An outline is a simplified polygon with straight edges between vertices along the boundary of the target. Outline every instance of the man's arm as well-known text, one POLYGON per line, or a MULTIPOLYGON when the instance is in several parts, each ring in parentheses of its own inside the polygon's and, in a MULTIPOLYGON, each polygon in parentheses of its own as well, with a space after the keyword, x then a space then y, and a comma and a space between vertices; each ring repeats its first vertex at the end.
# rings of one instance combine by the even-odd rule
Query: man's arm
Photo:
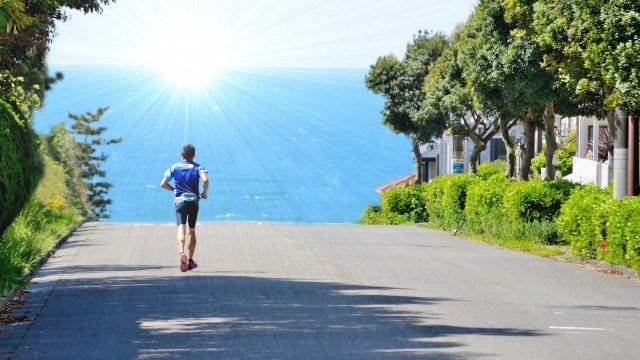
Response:
POLYGON ((201 171, 200 176, 203 181, 203 191, 201 195, 201 196, 203 199, 207 199, 208 195, 207 193, 208 191, 209 183, 208 176, 206 172, 202 172, 201 171))
POLYGON ((175 189, 169 182, 169 180, 165 177, 163 176, 160 186, 165 189, 167 190, 174 191, 175 189))

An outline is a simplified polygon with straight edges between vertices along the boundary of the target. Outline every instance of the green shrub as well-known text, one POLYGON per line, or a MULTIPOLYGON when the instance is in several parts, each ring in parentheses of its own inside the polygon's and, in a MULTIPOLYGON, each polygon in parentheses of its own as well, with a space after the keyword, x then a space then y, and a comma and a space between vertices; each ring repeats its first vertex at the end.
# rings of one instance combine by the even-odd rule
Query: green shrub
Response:
POLYGON ((423 196, 424 189, 424 185, 420 184, 411 184, 390 189, 381 194, 381 208, 383 213, 402 215, 408 221, 414 223, 428 222, 428 215, 425 200, 423 196))
POLYGON ((41 158, 37 150, 37 136, 29 124, 21 120, 12 110, 10 105, 0 99, 0 235, 17 215, 22 207, 26 203, 37 184, 41 176, 43 168, 41 158))
POLYGON ((628 197, 623 199, 613 201, 607 222, 607 231, 606 246, 604 256, 604 260, 612 264, 616 264, 630 266, 636 270, 640 270, 640 198, 636 197, 628 197))
POLYGON ((427 208, 429 215, 429 221, 434 225, 446 229, 460 229, 464 224, 466 217, 464 212, 467 196, 467 187, 481 179, 474 175, 458 174, 437 177, 425 187, 425 196, 427 208))
POLYGON ((0 236, 0 292, 10 289, 12 285, 20 284, 24 274, 35 269, 37 262, 42 256, 62 236, 68 234, 80 219, 78 212, 68 201, 65 189, 65 174, 61 167, 45 156, 45 176, 31 197, 12 222, 0 236))
POLYGON ((493 177, 500 177, 504 178, 506 175, 505 171, 506 165, 506 161, 502 160, 494 160, 496 161, 481 163, 477 169, 476 176, 484 180, 487 180, 493 177))
MULTIPOLYGON (((560 172, 564 176, 572 172, 572 167, 573 157, 566 151, 560 149, 556 151, 556 155, 558 162, 556 166, 556 170, 560 172)), ((546 164, 546 158, 544 152, 540 152, 532 161, 531 164, 531 168, 534 173, 538 175, 540 174, 541 169, 545 168, 546 164)))
POLYGON ((605 189, 592 185, 581 187, 577 187, 572 193, 565 203, 561 207, 560 214, 557 219, 558 226, 561 238, 570 244, 570 249, 573 254, 586 258, 596 259, 601 240, 605 239, 606 221, 605 211, 607 203, 613 200, 611 188, 605 189))
POLYGON ((567 181, 562 180, 550 181, 530 180, 511 183, 507 189, 504 200, 504 208, 506 216, 510 222, 515 222, 519 221, 532 222, 537 221, 541 222, 548 221, 554 221, 558 214, 561 206, 569 196, 572 190, 576 185, 567 181))
POLYGON ((445 191, 445 187, 448 181, 448 176, 437 176, 428 183, 424 188, 423 195, 427 210, 429 221, 432 223, 437 223, 443 219, 444 219, 444 207, 442 201, 443 195, 445 191))
POLYGON ((363 225, 401 225, 410 223, 406 216, 399 214, 390 213, 384 212, 380 206, 376 205, 372 205, 365 208, 363 215, 356 223, 363 225))
POLYGON ((503 199, 505 191, 509 183, 504 176, 492 176, 490 179, 473 183, 467 189, 467 197, 464 212, 465 212, 467 221, 465 225, 468 230, 475 234, 482 235, 488 230, 486 224, 498 217, 502 223, 504 218, 503 209, 503 199))

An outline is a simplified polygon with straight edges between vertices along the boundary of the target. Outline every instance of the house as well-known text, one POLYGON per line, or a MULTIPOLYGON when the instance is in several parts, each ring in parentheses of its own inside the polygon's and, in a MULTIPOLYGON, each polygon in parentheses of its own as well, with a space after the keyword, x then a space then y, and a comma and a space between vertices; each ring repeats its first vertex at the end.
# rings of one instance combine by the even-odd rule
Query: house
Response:
POLYGON ((592 183, 602 188, 607 187, 609 183, 613 178, 612 169, 607 151, 608 132, 608 124, 606 120, 602 120, 590 117, 583 117, 581 116, 577 117, 562 118, 560 131, 562 135, 566 136, 572 132, 576 132, 576 152, 573 158, 573 173, 565 177, 565 179, 583 184, 592 183))
MULTIPOLYGON (((563 178, 571 181, 583 183, 593 183, 604 188, 615 178, 615 162, 610 161, 606 146, 609 132, 607 121, 588 117, 579 116, 564 118, 558 117, 556 126, 558 139, 565 139, 570 132, 576 132, 576 153, 573 159, 573 173, 563 178)), ((423 170, 423 179, 428 182, 436 176, 468 172, 468 164, 471 151, 475 145, 468 139, 463 140, 461 144, 455 147, 458 153, 454 155, 454 136, 445 133, 434 145, 425 145, 421 147, 423 170)), ((636 196, 640 194, 640 117, 629 117, 627 122, 617 129, 625 134, 620 138, 627 139, 626 144, 628 148, 618 152, 618 175, 626 191, 622 190, 627 196, 636 196)), ((486 149, 480 154, 479 163, 506 158, 506 148, 499 133, 489 143, 486 149)), ((377 187, 377 190, 381 192, 388 188, 411 182, 416 172, 377 187)), ((542 132, 538 130, 534 149, 536 154, 542 151, 544 142, 542 132)), ((518 142, 522 139, 523 130, 521 126, 516 126, 510 131, 510 135, 518 142)), ((614 188, 614 196, 621 191, 614 188)))
POLYGON ((618 188, 614 182, 614 197, 633 196, 640 196, 640 139, 639 118, 629 116, 626 122, 619 123, 617 131, 623 133, 618 137, 621 141, 621 148, 613 152, 618 161, 609 159, 605 144, 608 140, 609 129, 607 121, 586 117, 576 117, 563 119, 562 126, 563 131, 570 129, 576 131, 577 135, 576 153, 573 159, 573 172, 570 177, 571 181, 596 184, 601 187, 606 187, 612 181, 618 180, 621 184, 618 188))
MULTIPOLYGON (((456 173, 464 173, 468 171, 468 163, 471 150, 475 145, 468 138, 463 144, 463 155, 464 160, 458 162, 453 156, 453 136, 443 133, 443 137, 439 139, 433 144, 425 144, 420 147, 422 166, 422 179, 427 182, 440 175, 446 175, 456 173)), ((481 163, 506 158, 506 148, 501 136, 499 134, 491 140, 486 149, 481 154, 479 161, 481 163)), ((381 193, 391 188, 412 183, 415 179, 416 173, 415 171, 411 173, 377 186, 375 190, 381 193)), ((516 132, 522 129, 516 129, 513 134, 517 136, 516 132)))

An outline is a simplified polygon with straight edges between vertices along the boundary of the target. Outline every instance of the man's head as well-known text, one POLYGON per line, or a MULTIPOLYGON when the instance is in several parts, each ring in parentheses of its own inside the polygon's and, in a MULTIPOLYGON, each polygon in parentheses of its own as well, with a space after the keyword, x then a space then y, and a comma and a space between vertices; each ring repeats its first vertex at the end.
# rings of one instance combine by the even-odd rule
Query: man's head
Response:
POLYGON ((182 158, 189 161, 193 160, 195 156, 195 147, 191 144, 187 144, 183 146, 181 153, 182 158))

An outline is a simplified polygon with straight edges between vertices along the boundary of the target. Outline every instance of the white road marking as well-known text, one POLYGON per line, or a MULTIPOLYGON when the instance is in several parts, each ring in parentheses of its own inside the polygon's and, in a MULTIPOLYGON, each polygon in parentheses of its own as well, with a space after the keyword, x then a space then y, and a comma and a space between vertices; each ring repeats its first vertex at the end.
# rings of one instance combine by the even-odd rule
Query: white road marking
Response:
POLYGON ((571 330, 579 330, 598 331, 613 331, 613 329, 599 328, 579 327, 565 327, 553 326, 549 326, 550 329, 554 329, 571 330))

